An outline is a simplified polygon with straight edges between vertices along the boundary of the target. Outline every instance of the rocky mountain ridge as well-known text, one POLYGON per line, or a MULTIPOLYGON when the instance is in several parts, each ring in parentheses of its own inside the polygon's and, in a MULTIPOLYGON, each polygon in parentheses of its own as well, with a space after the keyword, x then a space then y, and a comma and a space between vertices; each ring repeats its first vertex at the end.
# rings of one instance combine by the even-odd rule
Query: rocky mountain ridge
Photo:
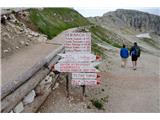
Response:
POLYGON ((111 24, 109 23, 117 25, 120 27, 123 26, 127 27, 131 27, 135 30, 138 30, 140 32, 146 32, 155 33, 159 35, 160 35, 160 16, 147 13, 135 10, 118 9, 115 11, 106 13, 102 16, 100 17, 88 18, 91 20, 98 23, 105 24, 111 24))

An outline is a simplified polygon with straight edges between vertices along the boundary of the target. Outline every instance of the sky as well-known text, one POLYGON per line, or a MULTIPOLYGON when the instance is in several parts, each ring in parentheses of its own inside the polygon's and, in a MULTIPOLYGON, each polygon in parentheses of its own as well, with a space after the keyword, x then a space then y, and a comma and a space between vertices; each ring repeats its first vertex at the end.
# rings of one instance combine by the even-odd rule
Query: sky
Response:
POLYGON ((111 11, 115 11, 117 9, 130 9, 137 10, 150 13, 152 14, 159 15, 160 17, 160 7, 158 8, 159 7, 150 8, 152 7, 148 8, 149 7, 143 8, 145 7, 139 8, 117 8, 119 7, 115 8, 117 7, 113 8, 115 7, 112 7, 108 8, 73 8, 76 10, 85 17, 88 17, 101 16, 105 13, 111 11))

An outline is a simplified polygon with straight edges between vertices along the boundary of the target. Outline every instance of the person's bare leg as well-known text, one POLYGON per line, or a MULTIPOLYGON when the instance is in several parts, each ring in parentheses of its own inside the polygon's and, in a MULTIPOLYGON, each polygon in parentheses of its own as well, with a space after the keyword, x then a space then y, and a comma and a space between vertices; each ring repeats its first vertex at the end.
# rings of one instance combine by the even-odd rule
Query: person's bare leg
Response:
POLYGON ((126 59, 124 62, 124 67, 126 67, 127 61, 126 59))
POLYGON ((124 60, 122 59, 121 63, 121 67, 124 67, 124 60))
POLYGON ((132 61, 132 65, 134 69, 134 61, 132 61))
POLYGON ((135 70, 136 63, 134 62, 136 61, 132 61, 133 66, 133 70, 135 70))
POLYGON ((134 61, 134 65, 133 70, 136 70, 136 61, 134 61))
POLYGON ((137 61, 135 61, 135 70, 137 67, 137 61))

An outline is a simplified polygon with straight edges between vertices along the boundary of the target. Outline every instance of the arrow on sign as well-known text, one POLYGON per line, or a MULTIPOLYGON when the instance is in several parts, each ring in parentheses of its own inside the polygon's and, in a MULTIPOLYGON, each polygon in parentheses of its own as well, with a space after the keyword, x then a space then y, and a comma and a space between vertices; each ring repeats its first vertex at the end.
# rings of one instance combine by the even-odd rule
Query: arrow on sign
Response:
POLYGON ((97 75, 97 73, 72 73, 72 79, 78 79, 76 78, 80 79, 84 79, 95 80, 99 77, 101 76, 97 75))
POLYGON ((93 67, 88 63, 75 63, 77 64, 73 63, 57 63, 54 67, 57 71, 62 72, 100 72, 98 70, 93 67))
MULTIPOLYGON (((76 62, 59 62, 60 65, 61 63, 61 66, 66 67, 78 67, 76 68, 83 67, 94 67, 98 65, 99 64, 101 63, 99 62, 90 62, 92 63, 88 62, 80 62, 74 61, 76 62)), ((57 64, 58 64, 59 63, 57 63, 57 64)))
POLYGON ((86 80, 76 79, 72 79, 71 84, 74 85, 97 85, 97 80, 86 80))
POLYGON ((101 57, 100 56, 88 53, 81 54, 73 53, 67 53, 65 54, 57 54, 60 56, 64 58, 65 58, 66 61, 90 61, 101 60, 101 57))

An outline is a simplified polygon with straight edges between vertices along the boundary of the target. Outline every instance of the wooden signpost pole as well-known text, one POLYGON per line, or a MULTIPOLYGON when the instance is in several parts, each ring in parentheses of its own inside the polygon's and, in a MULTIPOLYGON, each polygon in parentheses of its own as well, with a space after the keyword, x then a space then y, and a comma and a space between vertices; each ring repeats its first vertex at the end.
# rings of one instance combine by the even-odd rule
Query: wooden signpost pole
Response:
POLYGON ((86 86, 84 85, 82 85, 82 95, 84 101, 85 99, 85 92, 86 86))
POLYGON ((66 78, 66 86, 67 98, 69 98, 69 85, 70 73, 67 73, 66 78))

